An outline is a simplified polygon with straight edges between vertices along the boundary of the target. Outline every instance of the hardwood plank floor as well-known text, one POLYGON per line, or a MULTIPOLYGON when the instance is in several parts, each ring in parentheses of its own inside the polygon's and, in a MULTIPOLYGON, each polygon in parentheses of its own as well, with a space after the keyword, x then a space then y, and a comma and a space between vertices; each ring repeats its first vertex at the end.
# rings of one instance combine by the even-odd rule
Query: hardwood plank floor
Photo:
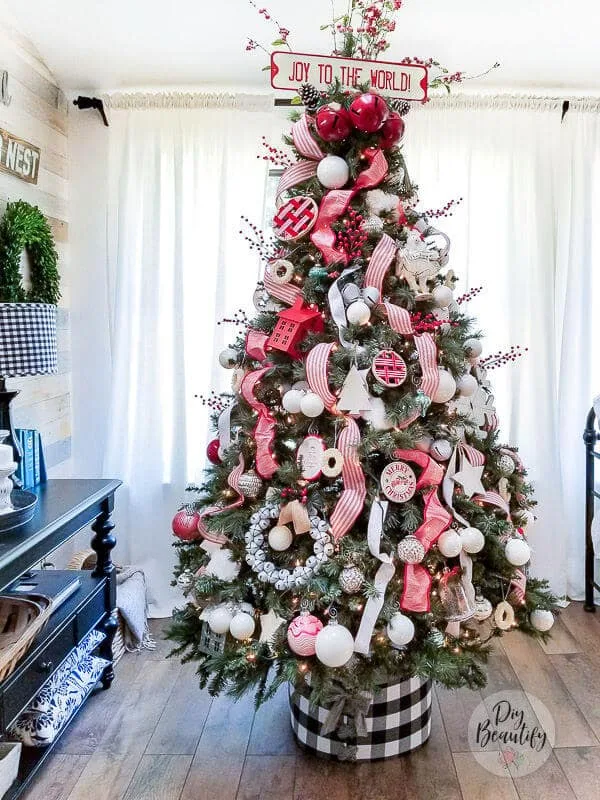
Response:
MULTIPOLYGON (((224 697, 213 699, 199 690, 193 666, 166 659, 170 646, 161 639, 162 622, 151 623, 160 645, 152 652, 125 655, 118 666, 114 687, 91 698, 23 800, 274 800, 539 800, 598 800, 600 793, 600 614, 585 614, 580 603, 573 603, 562 613, 554 641, 543 647, 516 632, 497 642, 490 658, 488 684, 481 692, 449 691, 437 685, 433 696, 432 733, 428 744, 409 756, 371 764, 337 764, 312 757, 296 747, 290 728, 286 688, 282 688, 268 704, 255 713, 251 697, 234 702, 224 697), (523 689, 539 698, 550 709, 556 725, 556 745, 548 760, 534 773, 522 777, 513 766, 500 778, 478 764, 469 748, 467 728, 470 715, 479 702, 487 703, 495 692, 523 689)), ((536 720, 532 710, 526 709, 528 719, 536 720)))

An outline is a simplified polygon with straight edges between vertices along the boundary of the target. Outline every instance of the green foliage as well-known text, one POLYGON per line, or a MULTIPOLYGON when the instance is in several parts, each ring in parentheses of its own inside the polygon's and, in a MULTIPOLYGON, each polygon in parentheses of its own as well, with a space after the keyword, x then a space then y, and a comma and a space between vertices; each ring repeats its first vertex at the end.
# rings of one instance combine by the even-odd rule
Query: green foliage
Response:
POLYGON ((8 202, 0 224, 0 302, 31 302, 56 304, 60 297, 59 285, 60 281, 57 265, 58 259, 53 237, 47 221, 39 209, 23 201, 8 202), (31 288, 27 291, 23 286, 20 271, 20 260, 23 249, 28 252, 31 262, 31 288))

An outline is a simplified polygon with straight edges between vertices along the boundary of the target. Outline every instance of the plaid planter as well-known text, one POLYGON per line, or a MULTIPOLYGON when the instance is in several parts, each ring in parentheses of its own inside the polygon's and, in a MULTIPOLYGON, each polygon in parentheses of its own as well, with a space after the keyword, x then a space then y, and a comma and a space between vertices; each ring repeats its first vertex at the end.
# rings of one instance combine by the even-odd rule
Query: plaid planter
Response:
POLYGON ((334 733, 323 735, 322 730, 330 709, 320 706, 311 706, 309 702, 310 688, 290 689, 291 725, 298 743, 307 750, 323 757, 346 761, 372 761, 394 757, 415 750, 428 740, 431 730, 431 680, 414 677, 397 682, 384 685, 376 692, 365 716, 367 736, 356 738, 342 738, 343 728, 349 718, 342 714, 340 727, 334 733))
POLYGON ((7 377, 57 373, 57 350, 56 319, 57 309, 55 305, 39 303, 0 303, 0 376, 7 377))

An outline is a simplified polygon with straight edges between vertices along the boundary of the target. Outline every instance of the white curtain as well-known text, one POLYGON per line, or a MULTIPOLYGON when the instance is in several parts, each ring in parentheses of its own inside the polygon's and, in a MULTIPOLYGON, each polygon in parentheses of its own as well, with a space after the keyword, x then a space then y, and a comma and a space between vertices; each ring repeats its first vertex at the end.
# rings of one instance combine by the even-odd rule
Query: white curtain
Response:
POLYGON ((111 402, 104 473, 121 477, 125 483, 117 504, 121 557, 146 571, 151 613, 155 616, 169 616, 177 596, 169 586, 175 557, 169 525, 188 482, 201 480, 205 460, 208 412, 198 396, 225 389, 223 371, 216 368, 214 355, 238 333, 229 326, 217 326, 216 321, 250 302, 257 278, 258 264, 240 233, 240 214, 247 214, 261 224, 266 172, 265 162, 257 158, 262 133, 269 133, 272 116, 271 97, 179 96, 113 97, 109 166, 108 259, 112 365, 111 402))
POLYGON ((518 446, 536 491, 538 520, 529 533, 533 548, 532 573, 549 578, 556 593, 582 597, 584 456, 581 434, 594 391, 600 391, 600 372, 593 361, 594 320, 593 301, 598 295, 599 234, 592 230, 600 225, 600 140, 597 103, 573 102, 562 124, 562 100, 523 98, 472 98, 459 96, 433 102, 407 117, 406 155, 411 177, 421 187, 419 194, 424 208, 442 207, 451 198, 464 198, 460 206, 438 224, 452 237, 451 265, 460 277, 459 292, 482 285, 484 290, 466 306, 485 333, 485 355, 508 349, 513 343, 529 348, 524 358, 490 372, 500 417, 502 440, 518 446))

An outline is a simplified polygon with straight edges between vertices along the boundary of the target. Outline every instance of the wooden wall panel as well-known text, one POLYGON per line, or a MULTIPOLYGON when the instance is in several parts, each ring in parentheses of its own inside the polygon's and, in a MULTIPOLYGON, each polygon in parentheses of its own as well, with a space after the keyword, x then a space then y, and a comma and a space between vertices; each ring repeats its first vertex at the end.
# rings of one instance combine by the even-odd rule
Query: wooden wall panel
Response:
POLYGON ((66 461, 70 458, 71 428, 71 382, 70 377, 71 357, 68 270, 68 170, 67 105, 63 94, 32 44, 17 32, 0 24, 0 69, 9 72, 9 92, 13 99, 9 106, 0 104, 0 126, 39 147, 42 151, 38 185, 32 186, 11 175, 0 173, 0 215, 4 210, 7 201, 22 199, 38 206, 48 218, 57 242, 63 295, 58 318, 59 375, 11 379, 7 384, 20 390, 14 409, 16 426, 37 428, 41 433, 49 469, 66 461))

